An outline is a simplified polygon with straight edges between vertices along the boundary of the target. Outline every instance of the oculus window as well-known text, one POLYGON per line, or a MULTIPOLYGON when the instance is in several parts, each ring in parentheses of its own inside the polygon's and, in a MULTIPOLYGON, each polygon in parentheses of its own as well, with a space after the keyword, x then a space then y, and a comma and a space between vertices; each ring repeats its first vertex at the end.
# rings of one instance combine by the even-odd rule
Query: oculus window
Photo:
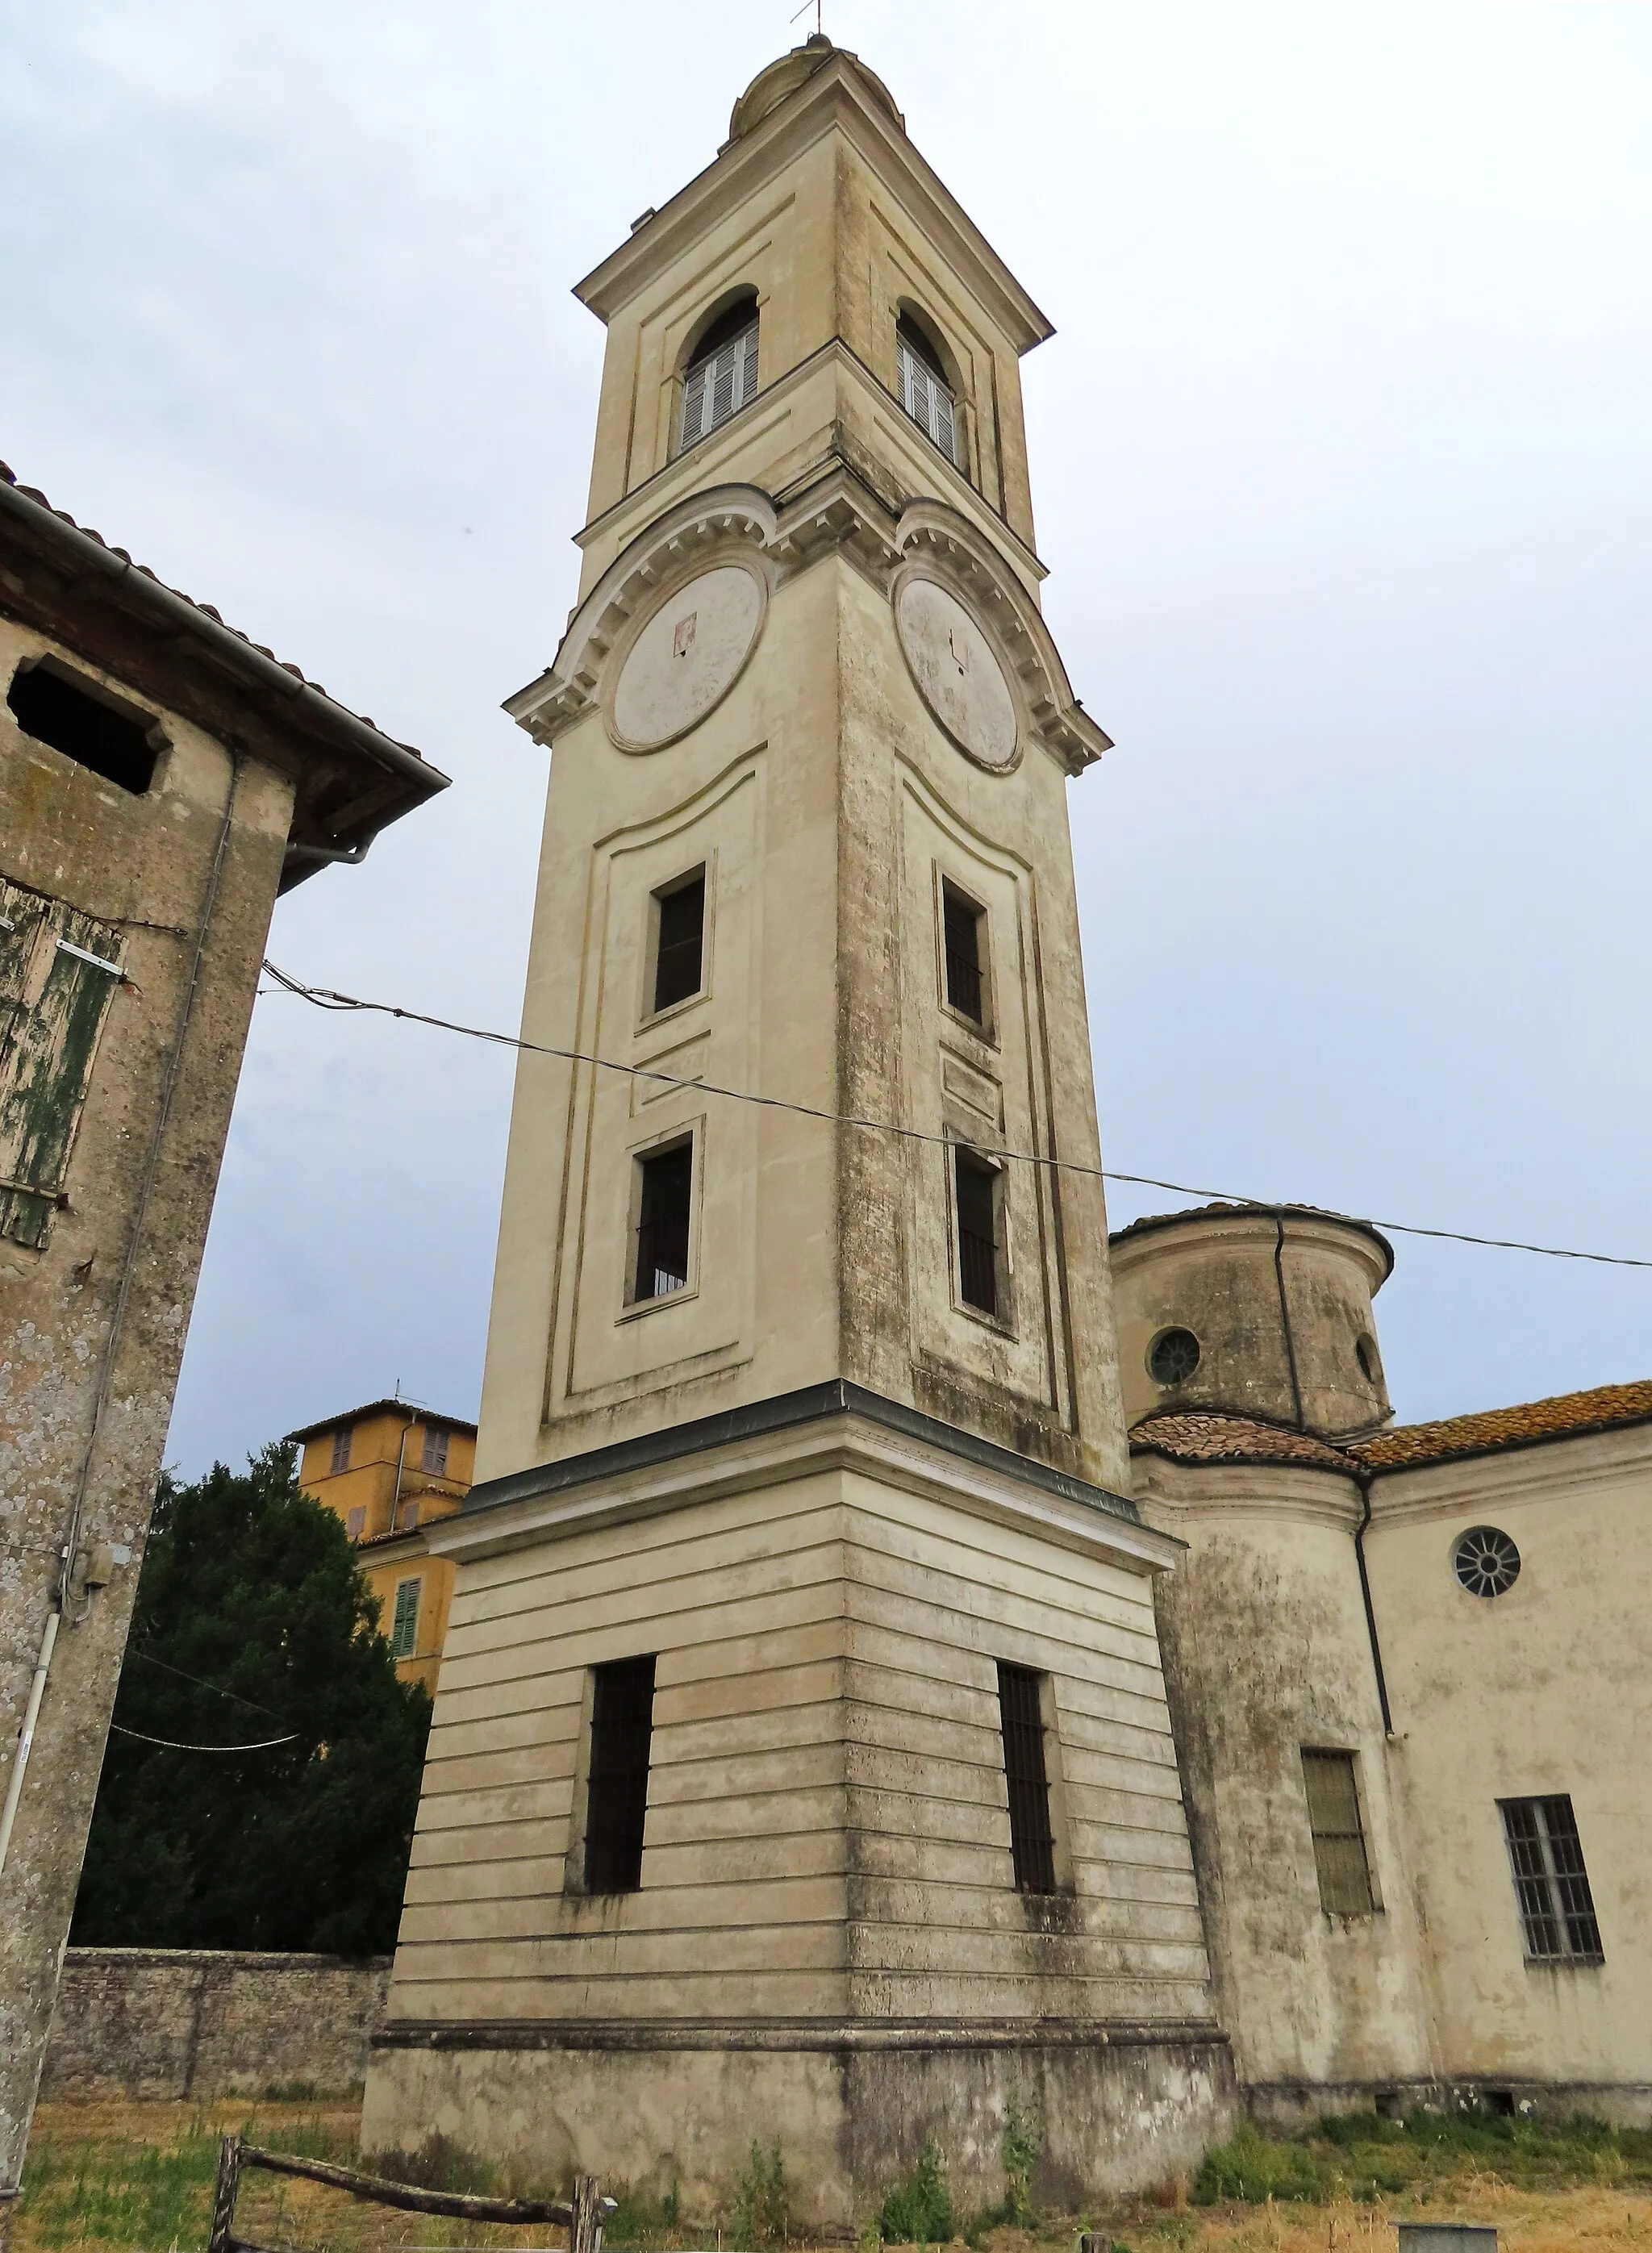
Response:
POLYGON ((1511 1589, 1521 1570, 1521 1555, 1513 1539, 1499 1529, 1482 1526, 1471 1529, 1459 1539, 1453 1551, 1453 1570, 1460 1585, 1470 1594, 1490 1600, 1511 1589))
POLYGON ((1186 1382, 1196 1372, 1202 1354, 1198 1339, 1191 1329, 1178 1326, 1165 1329, 1154 1341, 1148 1353, 1148 1370, 1155 1383, 1170 1388, 1186 1382))
POLYGON ((742 297, 711 324, 696 345, 684 376, 679 450, 687 450, 756 397, 758 380, 758 319, 756 296, 742 297))
POLYGON ((648 1789, 656 1657, 649 1655, 601 1664, 593 1670, 584 1859, 584 1890, 589 1894, 625 1894, 639 1889, 648 1789))
POLYGON ((1505 1837, 1528 1960, 1546 1963, 1601 1964, 1605 1959, 1572 1801, 1566 1794, 1500 1802, 1505 1837))

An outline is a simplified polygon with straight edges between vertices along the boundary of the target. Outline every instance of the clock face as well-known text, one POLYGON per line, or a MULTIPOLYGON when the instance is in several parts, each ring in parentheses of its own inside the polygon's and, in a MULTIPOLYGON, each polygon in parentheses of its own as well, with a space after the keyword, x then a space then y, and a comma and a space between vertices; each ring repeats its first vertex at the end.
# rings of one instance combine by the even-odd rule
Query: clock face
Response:
POLYGON ((621 749, 634 751, 655 750, 675 740, 706 717, 734 686, 755 644, 764 612, 764 586, 753 572, 735 564, 707 570, 675 591, 649 617, 624 657, 611 700, 611 731, 621 749))
POLYGON ((1014 763, 1018 746, 1015 704, 998 655, 979 624, 951 591, 932 580, 914 576, 900 587, 896 603, 896 622, 902 647, 917 686, 933 715, 957 745, 981 765, 1001 770, 1014 763))

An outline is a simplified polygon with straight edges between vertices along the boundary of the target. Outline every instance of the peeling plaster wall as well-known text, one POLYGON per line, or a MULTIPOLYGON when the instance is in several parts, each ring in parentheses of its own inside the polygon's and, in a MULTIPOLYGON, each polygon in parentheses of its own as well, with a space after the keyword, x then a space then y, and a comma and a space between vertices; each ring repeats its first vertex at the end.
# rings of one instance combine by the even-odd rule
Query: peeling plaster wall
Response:
MULTIPOLYGON (((291 813, 293 785, 258 761, 243 759, 188 1036, 178 1045, 196 942, 228 799, 232 760, 223 746, 185 721, 157 709, 169 739, 147 794, 129 794, 23 732, 0 703, 0 873, 120 931, 126 971, 105 1019, 67 1178, 67 1200, 39 1249, 0 1238, 0 1789, 8 1780, 79 1487, 87 1472, 82 1545, 109 1545, 114 1578, 70 1608, 56 1650, 0 1892, 0 2186, 16 2181, 80 1870, 219 1166, 291 813), (96 1408, 155 1130, 176 1055, 178 1074, 95 1444, 96 1408)), ((0 689, 21 659, 58 650, 50 638, 0 617, 0 689)), ((73 673, 98 678, 82 657, 63 651, 73 673)))

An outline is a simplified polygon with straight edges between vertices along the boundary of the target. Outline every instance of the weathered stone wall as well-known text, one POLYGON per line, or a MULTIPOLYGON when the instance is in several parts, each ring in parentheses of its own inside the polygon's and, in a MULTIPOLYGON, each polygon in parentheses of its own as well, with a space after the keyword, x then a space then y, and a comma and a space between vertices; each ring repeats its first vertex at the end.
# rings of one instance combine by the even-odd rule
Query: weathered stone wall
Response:
POLYGON ((155 2099, 207 2096, 302 2082, 321 2089, 341 2089, 364 2079, 369 2042, 382 2017, 391 1959, 348 1960, 324 1955, 91 1948, 68 1950, 41 2083, 44 2096, 85 2098, 114 2095, 155 2099))

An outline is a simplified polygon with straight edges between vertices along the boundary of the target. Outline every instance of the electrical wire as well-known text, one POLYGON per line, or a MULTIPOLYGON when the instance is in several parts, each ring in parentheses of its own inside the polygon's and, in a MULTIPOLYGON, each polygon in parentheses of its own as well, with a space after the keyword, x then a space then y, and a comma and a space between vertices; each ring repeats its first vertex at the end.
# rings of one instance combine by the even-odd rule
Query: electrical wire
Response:
POLYGON ((143 1663, 166 1671, 182 1679, 275 1719, 285 1718, 261 1703, 206 1681, 154 1657, 143 1650, 131 1650, 128 1656, 143 1663))
MULTIPOLYGON (((722 1086, 461 1023, 399 1005, 351 996, 333 989, 308 986, 266 959, 261 967, 277 986, 259 988, 260 997, 278 990, 332 1012, 379 1014, 519 1051, 564 1061, 850 1128, 944 1147, 957 1147, 954 1137, 722 1086)), ((998 1161, 1021 1163, 1076 1175, 1154 1188, 1208 1202, 1229 1203, 1271 1214, 1302 1208, 1235 1191, 1202 1188, 981 1142, 972 1146, 998 1161)), ((1652 1259, 1600 1253, 1374 1218, 1366 1224, 1397 1233, 1601 1265, 1652 1271, 1652 1259)))
POLYGON ((268 1748, 296 1741, 301 1733, 296 1732, 268 1740, 235 1745, 206 1745, 185 1743, 164 1739, 130 1729, 112 1722, 108 1725, 112 1733, 153 1746, 189 1752, 223 1753, 240 1753, 268 1748))

